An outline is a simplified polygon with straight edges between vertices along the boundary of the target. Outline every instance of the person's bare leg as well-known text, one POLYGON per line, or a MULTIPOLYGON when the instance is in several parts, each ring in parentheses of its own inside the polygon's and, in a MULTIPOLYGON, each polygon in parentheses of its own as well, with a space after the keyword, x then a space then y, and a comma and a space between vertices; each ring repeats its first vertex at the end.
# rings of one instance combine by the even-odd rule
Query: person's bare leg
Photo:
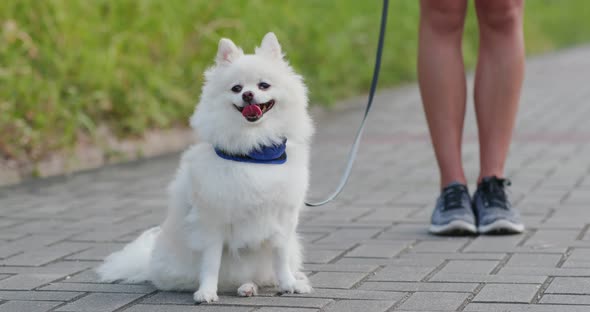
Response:
POLYGON ((418 63, 418 79, 424 109, 440 173, 440 180, 441 188, 454 181, 466 184, 461 157, 461 148, 466 100, 466 81, 461 46, 463 28, 467 5, 467 0, 421 0, 418 63))
POLYGON ((523 6, 523 0, 475 0, 479 26, 480 40, 479 54, 475 80, 474 94, 480 146, 480 174, 478 182, 484 177, 492 176, 503 177, 505 162, 511 141, 520 95, 524 73, 524 47, 522 26, 523 6))

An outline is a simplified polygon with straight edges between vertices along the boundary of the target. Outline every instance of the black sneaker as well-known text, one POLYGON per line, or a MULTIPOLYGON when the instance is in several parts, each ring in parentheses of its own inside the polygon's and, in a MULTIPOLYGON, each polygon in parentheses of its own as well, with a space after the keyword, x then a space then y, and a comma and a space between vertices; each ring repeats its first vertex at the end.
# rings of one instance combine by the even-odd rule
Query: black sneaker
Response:
POLYGON ((520 214, 511 205, 506 193, 506 187, 510 185, 509 180, 493 176, 483 178, 479 184, 473 198, 473 209, 477 217, 478 228, 478 232, 482 234, 498 233, 499 234, 503 233, 510 234, 523 232, 525 227, 521 221, 520 214))
POLYGON ((436 205, 431 218, 431 225, 429 229, 430 233, 438 235, 465 234, 476 234, 475 218, 471 206, 471 202, 467 187, 461 183, 453 182, 442 190, 441 194, 437 200, 436 205))

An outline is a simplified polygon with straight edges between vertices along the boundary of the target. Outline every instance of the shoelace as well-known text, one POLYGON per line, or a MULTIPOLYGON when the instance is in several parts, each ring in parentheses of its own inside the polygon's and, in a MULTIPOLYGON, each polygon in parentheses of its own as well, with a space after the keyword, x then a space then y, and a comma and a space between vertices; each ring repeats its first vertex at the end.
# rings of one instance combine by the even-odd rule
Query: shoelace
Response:
POLYGON ((506 193, 506 186, 511 186, 511 181, 507 179, 503 178, 498 178, 495 176, 483 179, 479 186, 481 192, 484 199, 484 205, 487 207, 498 207, 504 209, 510 209, 509 204, 506 193))
POLYGON ((443 189, 442 194, 443 199, 444 203, 442 210, 445 211, 456 209, 459 209, 463 207, 463 203, 462 202, 464 193, 467 192, 466 186, 457 184, 458 185, 452 185, 447 187, 443 189))

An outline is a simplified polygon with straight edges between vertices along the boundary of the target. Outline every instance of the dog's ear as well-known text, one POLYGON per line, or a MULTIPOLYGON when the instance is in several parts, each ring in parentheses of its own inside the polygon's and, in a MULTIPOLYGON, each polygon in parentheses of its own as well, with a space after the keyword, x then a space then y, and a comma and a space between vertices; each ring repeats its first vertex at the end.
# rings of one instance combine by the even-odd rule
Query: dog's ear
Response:
POLYGON ((256 54, 262 55, 266 55, 275 59, 282 59, 283 55, 281 49, 281 47, 276 36, 273 32, 269 32, 263 37, 260 47, 256 48, 256 54))
POLYGON ((233 62, 243 54, 242 50, 237 47, 231 40, 226 38, 222 38, 219 42, 218 50, 217 54, 216 59, 217 64, 228 64, 233 62))

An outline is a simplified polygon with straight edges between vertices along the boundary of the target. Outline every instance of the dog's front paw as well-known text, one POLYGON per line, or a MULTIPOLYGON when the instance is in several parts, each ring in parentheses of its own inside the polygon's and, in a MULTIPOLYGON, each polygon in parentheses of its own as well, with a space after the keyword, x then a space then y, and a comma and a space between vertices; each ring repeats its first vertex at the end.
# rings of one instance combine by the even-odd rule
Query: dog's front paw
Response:
POLYGON ((238 296, 245 297, 249 297, 257 295, 258 289, 257 285, 253 283, 245 283, 238 288, 237 292, 238 296))
POLYGON ((302 294, 309 293, 312 291, 312 287, 307 279, 301 280, 295 279, 288 283, 282 283, 279 287, 279 291, 282 293, 293 293, 302 294))
POLYGON ((296 280, 306 280, 307 282, 308 278, 307 275, 304 273, 299 271, 294 273, 293 274, 296 280))
POLYGON ((294 292, 299 294, 303 294, 312 292, 312 287, 307 279, 303 280, 296 280, 294 288, 294 292))
POLYGON ((197 303, 201 303, 205 302, 209 303, 211 302, 218 301, 218 297, 216 291, 203 289, 200 289, 194 293, 193 297, 195 302, 197 303))

